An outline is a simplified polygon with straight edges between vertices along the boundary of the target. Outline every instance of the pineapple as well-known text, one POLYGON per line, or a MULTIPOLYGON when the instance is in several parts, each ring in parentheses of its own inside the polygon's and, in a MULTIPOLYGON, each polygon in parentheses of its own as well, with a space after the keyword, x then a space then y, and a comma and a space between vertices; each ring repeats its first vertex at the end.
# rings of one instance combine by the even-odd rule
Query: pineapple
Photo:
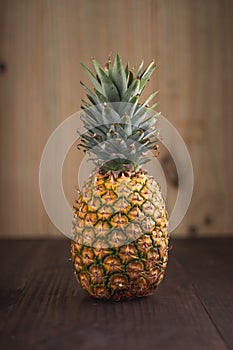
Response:
POLYGON ((168 260, 168 251, 167 214, 164 201, 158 183, 141 166, 149 160, 148 151, 157 149, 157 131, 155 126, 157 115, 148 104, 157 93, 153 93, 144 103, 139 103, 139 98, 155 68, 154 61, 143 71, 143 62, 138 68, 134 76, 128 66, 124 67, 120 56, 116 55, 112 63, 110 58, 104 68, 93 58, 96 76, 85 66, 81 64, 89 76, 94 86, 94 93, 81 82, 86 92, 90 102, 83 101, 83 112, 82 119, 85 130, 80 136, 81 142, 77 148, 93 154, 96 170, 91 174, 78 194, 74 207, 71 252, 75 273, 82 287, 94 297, 104 299, 118 300, 144 296, 152 293, 162 281, 168 260))

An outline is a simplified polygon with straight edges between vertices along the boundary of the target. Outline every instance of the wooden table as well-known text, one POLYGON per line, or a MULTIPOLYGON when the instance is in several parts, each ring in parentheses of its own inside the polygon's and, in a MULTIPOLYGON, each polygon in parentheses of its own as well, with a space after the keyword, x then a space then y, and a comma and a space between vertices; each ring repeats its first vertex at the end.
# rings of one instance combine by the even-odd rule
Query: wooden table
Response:
POLYGON ((233 238, 222 238, 220 239, 203 239, 173 240, 167 272, 163 282, 153 296, 127 302, 106 302, 93 299, 80 289, 72 273, 72 266, 69 260, 69 240, 30 240, 14 241, 6 240, 0 241, 1 273, 0 283, 1 303, 1 316, 0 320, 1 334, 0 349, 5 350, 15 349, 19 350, 74 349, 87 350, 124 349, 145 350, 149 349, 196 350, 212 350, 233 349, 233 238))

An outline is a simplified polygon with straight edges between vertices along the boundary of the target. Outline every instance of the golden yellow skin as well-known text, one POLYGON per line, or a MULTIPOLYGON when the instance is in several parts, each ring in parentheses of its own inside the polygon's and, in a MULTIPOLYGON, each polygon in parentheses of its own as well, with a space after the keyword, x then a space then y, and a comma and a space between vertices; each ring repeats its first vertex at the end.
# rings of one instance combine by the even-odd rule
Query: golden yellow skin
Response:
POLYGON ((110 172, 106 174, 97 173, 89 177, 82 191, 76 200, 73 224, 73 239, 71 247, 72 260, 74 264, 75 273, 82 287, 93 296, 99 298, 117 300, 134 298, 150 294, 159 285, 163 278, 168 259, 167 214, 159 186, 153 178, 148 176, 143 170, 130 174, 121 174, 117 176, 110 172))

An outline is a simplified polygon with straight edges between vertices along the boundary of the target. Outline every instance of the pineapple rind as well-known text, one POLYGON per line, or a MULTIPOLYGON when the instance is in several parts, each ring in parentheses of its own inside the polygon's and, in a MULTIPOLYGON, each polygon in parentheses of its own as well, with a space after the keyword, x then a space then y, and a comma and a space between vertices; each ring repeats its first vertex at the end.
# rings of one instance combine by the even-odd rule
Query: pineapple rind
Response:
POLYGON ((116 179, 111 173, 104 175, 98 172, 89 177, 82 191, 78 196, 74 210, 72 251, 72 258, 76 275, 82 287, 93 296, 102 299, 110 299, 114 300, 129 299, 150 294, 162 282, 168 259, 168 249, 167 214, 160 189, 156 181, 141 170, 128 177, 123 174, 116 179), (107 214, 100 208, 106 208, 106 205, 113 209, 107 214), (119 204, 120 200, 124 201, 122 208, 119 204), (123 193, 122 184, 127 191, 123 193), (139 215, 132 215, 132 212, 139 213, 139 215), (109 198, 107 204, 105 198, 109 198))

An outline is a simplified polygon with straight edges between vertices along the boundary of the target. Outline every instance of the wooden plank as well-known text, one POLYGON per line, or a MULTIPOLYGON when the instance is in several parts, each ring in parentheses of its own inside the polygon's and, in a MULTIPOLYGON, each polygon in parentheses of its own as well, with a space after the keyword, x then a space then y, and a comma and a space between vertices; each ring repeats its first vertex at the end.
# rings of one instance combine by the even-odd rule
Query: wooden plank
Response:
MULTIPOLYGON (((44 254, 49 249, 53 252, 55 244, 56 250, 60 249, 59 241, 47 240, 48 241, 40 240, 27 241, 21 240, 1 240, 0 243, 1 276, 0 281, 0 297, 1 301, 0 308, 0 330, 7 318, 9 313, 14 307, 24 290, 27 284, 31 274, 33 274, 37 265, 43 267, 43 263, 47 264, 44 254)), ((60 243, 63 249, 58 254, 66 253, 63 248, 64 243, 60 243)), ((64 254, 64 259, 68 259, 68 254, 65 258, 64 254)))
MULTIPOLYGON (((5 324, 2 328, 1 347, 9 350, 15 348, 20 349, 75 349, 79 348, 83 350, 102 349, 118 349, 122 347, 136 350, 153 348, 166 349, 191 350, 201 349, 223 350, 227 349, 223 341, 202 304, 186 274, 183 267, 177 260, 173 250, 170 255, 168 270, 164 281, 155 294, 149 297, 127 302, 116 303, 99 301, 90 297, 80 289, 73 276, 71 264, 68 260, 69 252, 69 241, 64 241, 26 241, 17 247, 18 242, 5 242, 2 251, 2 258, 9 274, 15 269, 15 278, 24 280, 26 271, 26 282, 19 297, 8 314, 5 324), (12 245, 15 258, 13 265, 9 264, 9 257, 7 253, 12 245), (16 262, 19 258, 24 261, 17 267, 16 262), (30 252, 23 258, 22 253, 26 251, 30 252)), ((11 287, 19 283, 8 282, 11 287)), ((6 291, 9 285, 4 285, 6 291)))
POLYGON ((174 244, 174 253, 182 264, 189 277, 189 280, 192 284, 203 305, 206 309, 211 319, 229 347, 229 348, 233 348, 233 335, 232 331, 233 319, 233 259, 232 251, 233 249, 233 239, 209 239, 177 241, 174 244))

